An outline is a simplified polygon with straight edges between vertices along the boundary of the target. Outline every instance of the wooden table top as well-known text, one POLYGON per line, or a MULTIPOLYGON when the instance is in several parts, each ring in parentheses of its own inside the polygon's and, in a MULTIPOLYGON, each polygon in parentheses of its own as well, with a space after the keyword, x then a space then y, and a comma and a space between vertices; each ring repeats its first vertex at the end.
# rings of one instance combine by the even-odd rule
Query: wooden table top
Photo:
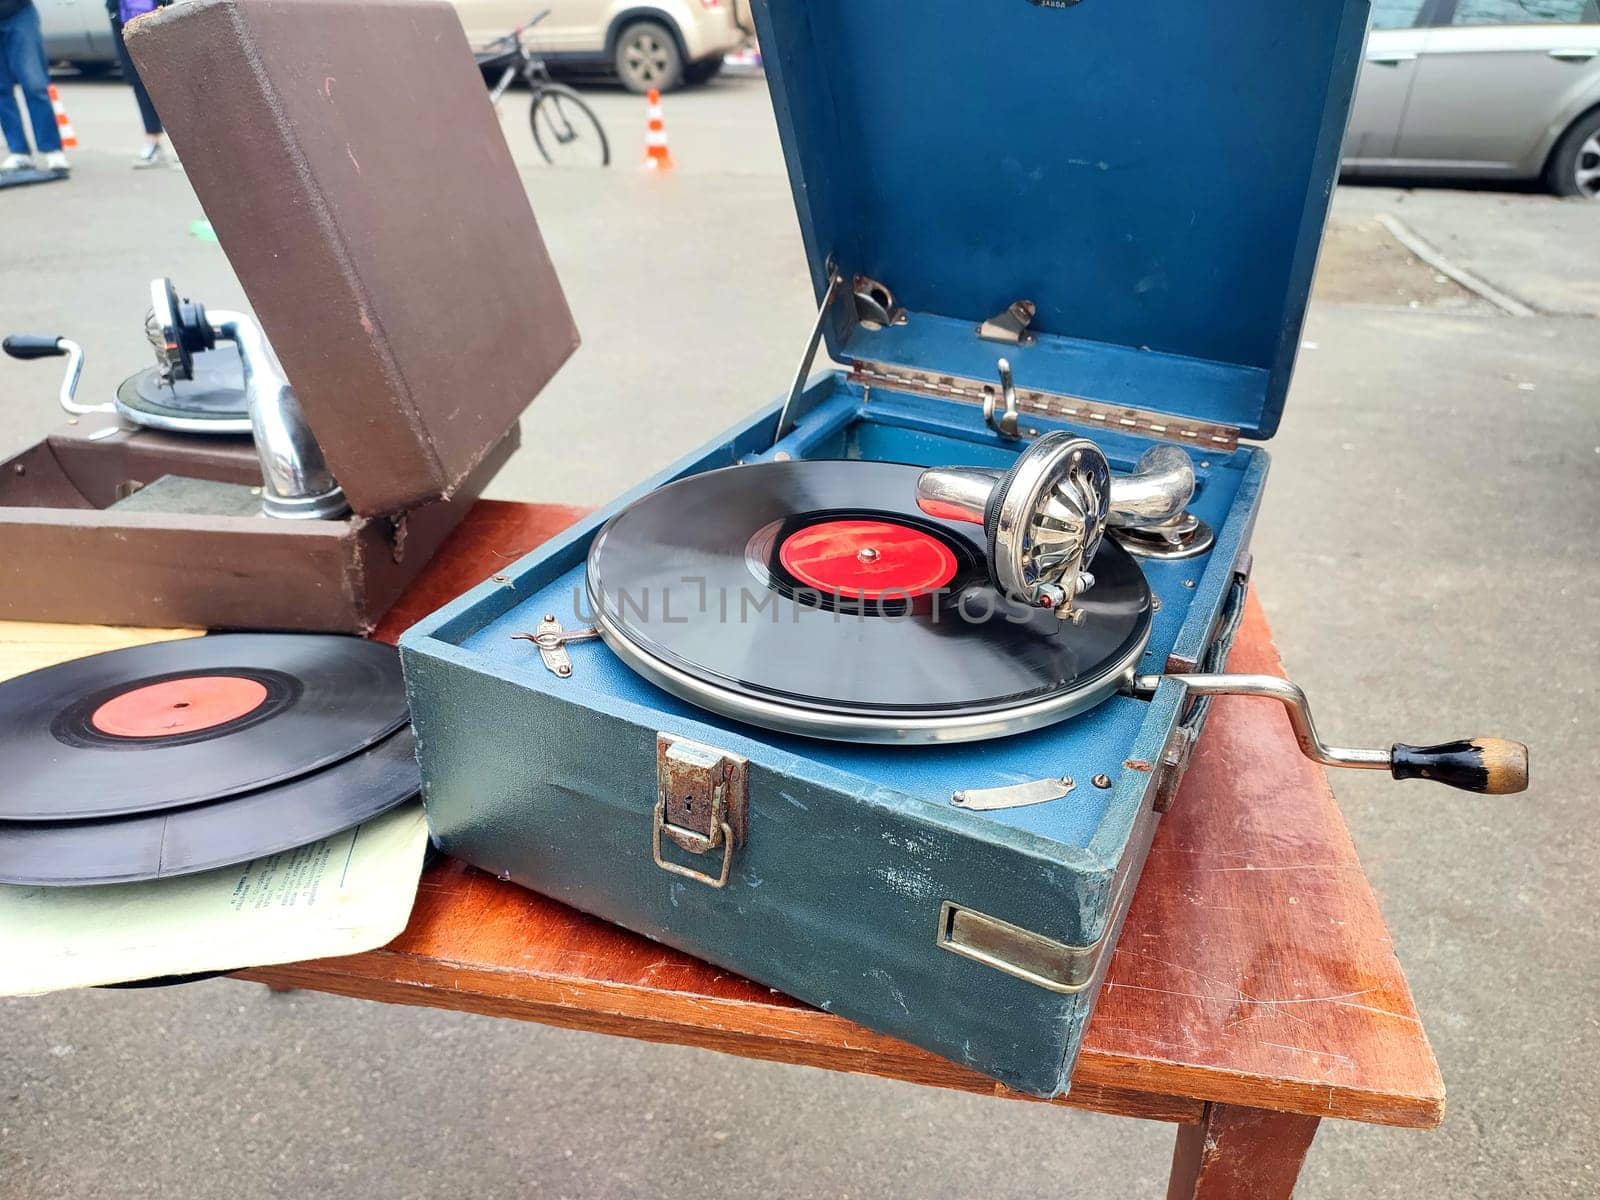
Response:
MULTIPOLYGON (((1197 1121, 1206 1101, 1404 1126, 1431 1127, 1443 1119, 1442 1081, 1377 905, 1321 768, 1301 757, 1279 706, 1227 696, 1217 700, 1182 787, 1159 829, 1064 1104, 1175 1121, 1197 1121)), ((366 998, 496 1015, 1007 1096, 1015 1094, 970 1071, 447 859, 426 871, 408 930, 389 946, 362 955, 247 971, 245 978, 366 998)), ((451 595, 500 570, 581 514, 569 508, 482 501, 376 634, 389 640, 451 595)), ((172 636, 171 632, 0 624, 0 676, 129 641, 172 636)), ((1259 605, 1252 596, 1228 667, 1236 671, 1281 674, 1281 665, 1259 605)))

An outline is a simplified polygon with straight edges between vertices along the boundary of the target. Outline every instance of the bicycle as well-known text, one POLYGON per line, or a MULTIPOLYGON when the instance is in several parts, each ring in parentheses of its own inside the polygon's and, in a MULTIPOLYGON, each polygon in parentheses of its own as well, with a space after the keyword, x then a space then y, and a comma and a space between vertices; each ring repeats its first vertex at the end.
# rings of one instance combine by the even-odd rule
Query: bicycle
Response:
POLYGON ((574 89, 553 81, 544 62, 529 50, 522 37, 526 31, 550 14, 547 9, 492 43, 488 50, 476 57, 480 68, 486 72, 503 67, 499 78, 490 91, 491 103, 497 106, 512 82, 520 76, 532 92, 529 119, 534 141, 545 162, 552 165, 610 165, 609 143, 599 118, 574 89))

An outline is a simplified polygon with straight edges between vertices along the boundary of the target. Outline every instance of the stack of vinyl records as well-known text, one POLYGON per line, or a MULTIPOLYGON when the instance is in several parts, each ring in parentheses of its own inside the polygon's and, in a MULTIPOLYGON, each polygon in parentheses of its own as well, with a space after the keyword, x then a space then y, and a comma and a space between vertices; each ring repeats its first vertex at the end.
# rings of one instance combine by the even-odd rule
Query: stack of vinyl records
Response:
POLYGON ((418 795, 419 779, 398 657, 393 647, 353 638, 314 635, 232 634, 132 647, 69 662, 0 683, 0 883, 73 887, 160 879, 240 863, 347 830, 418 795))

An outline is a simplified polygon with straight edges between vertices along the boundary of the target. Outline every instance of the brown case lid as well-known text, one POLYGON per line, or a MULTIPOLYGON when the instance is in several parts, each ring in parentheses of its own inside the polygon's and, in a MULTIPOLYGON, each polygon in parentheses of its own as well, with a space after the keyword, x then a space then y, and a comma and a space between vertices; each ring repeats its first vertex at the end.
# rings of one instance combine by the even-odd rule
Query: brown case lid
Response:
POLYGON ((353 508, 363 514, 394 513, 449 494, 502 436, 580 342, 574 323, 456 13, 440 0, 187 0, 129 23, 126 43, 184 164, 187 174, 353 508))

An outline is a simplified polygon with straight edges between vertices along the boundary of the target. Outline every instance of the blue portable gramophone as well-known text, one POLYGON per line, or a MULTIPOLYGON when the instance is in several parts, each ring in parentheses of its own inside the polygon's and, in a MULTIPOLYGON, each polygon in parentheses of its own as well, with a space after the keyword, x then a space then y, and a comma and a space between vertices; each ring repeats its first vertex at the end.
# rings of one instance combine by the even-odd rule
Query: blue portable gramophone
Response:
POLYGON ((1284 5, 943 0, 757 0, 765 61, 820 310, 790 394, 414 628, 402 642, 434 836, 445 852, 1043 1096, 1062 1092, 1153 832, 1217 692, 1262 694, 1282 701, 1312 757, 1487 791, 1521 790, 1526 750, 1498 740, 1373 751, 1335 749, 1319 741, 1297 688, 1281 680, 1219 674, 1239 613, 1268 456, 1242 441, 1275 431, 1292 368, 1368 12, 1362 0, 1284 5), (806 381, 820 342, 844 368, 806 381))

